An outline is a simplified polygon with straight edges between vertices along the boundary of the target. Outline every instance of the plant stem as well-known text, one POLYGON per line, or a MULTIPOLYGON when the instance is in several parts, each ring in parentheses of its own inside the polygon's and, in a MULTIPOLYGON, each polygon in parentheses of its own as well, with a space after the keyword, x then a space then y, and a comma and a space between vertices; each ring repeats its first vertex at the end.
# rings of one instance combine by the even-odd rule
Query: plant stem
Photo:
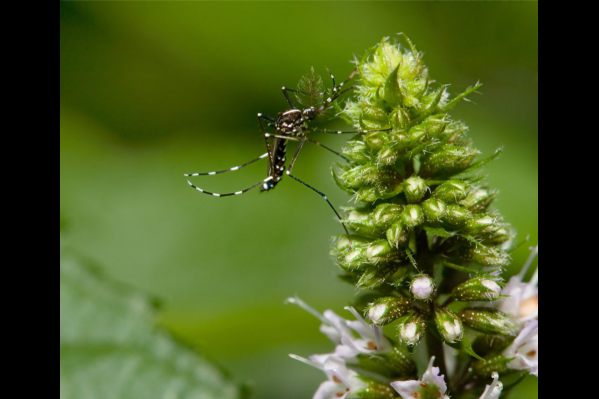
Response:
POLYGON ((427 346, 429 357, 435 356, 435 365, 439 367, 440 371, 440 374, 448 376, 446 366, 443 345, 442 341, 437 337, 433 331, 429 330, 427 333, 426 338, 427 346))

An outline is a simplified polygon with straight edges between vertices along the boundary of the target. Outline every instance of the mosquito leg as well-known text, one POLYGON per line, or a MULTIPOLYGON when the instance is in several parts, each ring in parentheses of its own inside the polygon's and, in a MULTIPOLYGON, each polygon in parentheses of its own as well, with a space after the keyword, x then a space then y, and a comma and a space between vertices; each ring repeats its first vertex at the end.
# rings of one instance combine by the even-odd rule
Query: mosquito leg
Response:
POLYGON ((365 130, 359 131, 361 130, 342 131, 338 130, 320 129, 314 128, 313 130, 317 132, 328 134, 362 134, 374 132, 385 131, 391 131, 392 129, 393 128, 377 129, 365 130))
POLYGON ((349 162, 349 159, 337 151, 315 140, 310 139, 306 138, 301 139, 296 137, 286 136, 268 133, 265 133, 265 138, 271 137, 280 138, 278 139, 293 141, 302 143, 306 141, 316 145, 340 157, 349 162))
POLYGON ((234 171, 236 171, 242 168, 260 160, 266 158, 269 154, 269 152, 265 152, 267 153, 262 154, 258 157, 242 164, 227 169, 205 172, 184 173, 184 176, 189 177, 213 175, 234 171))
POLYGON ((298 93, 302 94, 307 95, 307 93, 302 91, 290 88, 285 87, 284 85, 281 89, 282 92, 289 105, 292 109, 294 109, 298 108, 291 100, 291 96, 290 98, 289 93, 298 93))
POLYGON ((267 138, 278 138, 284 140, 299 142, 303 141, 306 139, 301 139, 297 137, 292 136, 288 136, 270 133, 264 133, 264 137, 267 138))
POLYGON ((274 177, 270 176, 250 186, 240 190, 234 192, 222 193, 217 193, 208 191, 201 188, 193 184, 191 181, 187 180, 188 185, 192 188, 199 192, 204 194, 209 195, 216 197, 223 197, 239 195, 243 194, 259 186, 264 184, 273 179, 274 177))
POLYGON ((318 141, 308 138, 307 137, 307 141, 324 149, 340 157, 345 160, 345 161, 350 162, 350 160, 339 152, 323 144, 318 141))
POLYGON ((342 219, 340 215, 336 209, 325 194, 319 190, 300 179, 295 176, 291 174, 292 170, 304 144, 308 139, 304 139, 299 141, 299 143, 289 164, 289 166, 285 172, 286 175, 317 193, 326 201, 335 214, 338 220, 341 224, 345 232, 349 238, 350 234, 342 219))
POLYGON ((324 199, 335 214, 338 220, 341 224, 347 236, 350 236, 350 234, 342 219, 340 215, 328 198, 324 193, 295 176, 290 173, 290 170, 287 170, 285 174, 301 184, 314 191, 324 199))
POLYGON ((267 130, 264 125, 264 121, 267 121, 266 126, 270 127, 274 127, 275 119, 272 118, 261 113, 258 113, 257 116, 258 122, 259 120, 260 127, 263 132, 267 130))
POLYGON ((331 79, 332 83, 332 89, 333 93, 337 93, 338 89, 338 86, 337 86, 335 77, 327 67, 327 71, 331 79))

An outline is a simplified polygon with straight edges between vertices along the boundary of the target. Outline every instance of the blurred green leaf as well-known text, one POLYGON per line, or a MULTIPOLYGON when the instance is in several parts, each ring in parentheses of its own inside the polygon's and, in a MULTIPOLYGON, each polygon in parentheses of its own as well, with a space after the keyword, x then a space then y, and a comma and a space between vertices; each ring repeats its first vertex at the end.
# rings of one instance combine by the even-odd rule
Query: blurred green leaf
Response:
POLYGON ((240 397, 240 389, 226 378, 222 372, 162 331, 154 327, 153 306, 146 296, 104 278, 98 271, 84 265, 69 256, 61 260, 61 287, 60 291, 61 307, 61 367, 61 399, 106 398, 116 399, 123 398, 183 398, 222 399, 240 397))

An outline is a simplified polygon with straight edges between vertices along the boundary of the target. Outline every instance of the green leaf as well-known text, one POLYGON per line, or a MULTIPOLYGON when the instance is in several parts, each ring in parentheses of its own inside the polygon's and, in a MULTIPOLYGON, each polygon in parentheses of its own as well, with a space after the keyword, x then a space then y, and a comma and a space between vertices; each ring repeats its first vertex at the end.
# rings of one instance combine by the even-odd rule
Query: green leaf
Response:
POLYGON ((60 373, 61 382, 60 395, 62 399, 110 398, 115 399, 189 398, 216 399, 240 398, 242 390, 225 377, 222 371, 200 357, 192 350, 177 342, 165 332, 154 326, 154 307, 148 297, 119 284, 108 280, 97 271, 68 256, 61 259, 60 271, 61 286, 60 352, 61 356, 60 373))
POLYGON ((402 95, 398 80, 398 72, 400 65, 398 64, 389 75, 386 80, 384 88, 384 99, 391 107, 395 104, 400 103, 402 99, 402 95))
POLYGON ((448 345, 458 350, 460 350, 469 355, 479 360, 485 360, 475 352, 470 341, 465 337, 459 342, 454 344, 448 343, 448 345))

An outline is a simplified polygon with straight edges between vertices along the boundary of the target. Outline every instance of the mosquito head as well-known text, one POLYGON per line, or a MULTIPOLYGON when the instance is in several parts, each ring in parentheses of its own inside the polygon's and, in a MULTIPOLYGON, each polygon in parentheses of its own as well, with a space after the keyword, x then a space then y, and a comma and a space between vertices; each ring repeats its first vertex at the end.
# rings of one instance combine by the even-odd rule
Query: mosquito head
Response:
POLYGON ((314 119, 316 116, 316 110, 314 107, 311 107, 304 109, 302 112, 304 118, 310 120, 314 119))

